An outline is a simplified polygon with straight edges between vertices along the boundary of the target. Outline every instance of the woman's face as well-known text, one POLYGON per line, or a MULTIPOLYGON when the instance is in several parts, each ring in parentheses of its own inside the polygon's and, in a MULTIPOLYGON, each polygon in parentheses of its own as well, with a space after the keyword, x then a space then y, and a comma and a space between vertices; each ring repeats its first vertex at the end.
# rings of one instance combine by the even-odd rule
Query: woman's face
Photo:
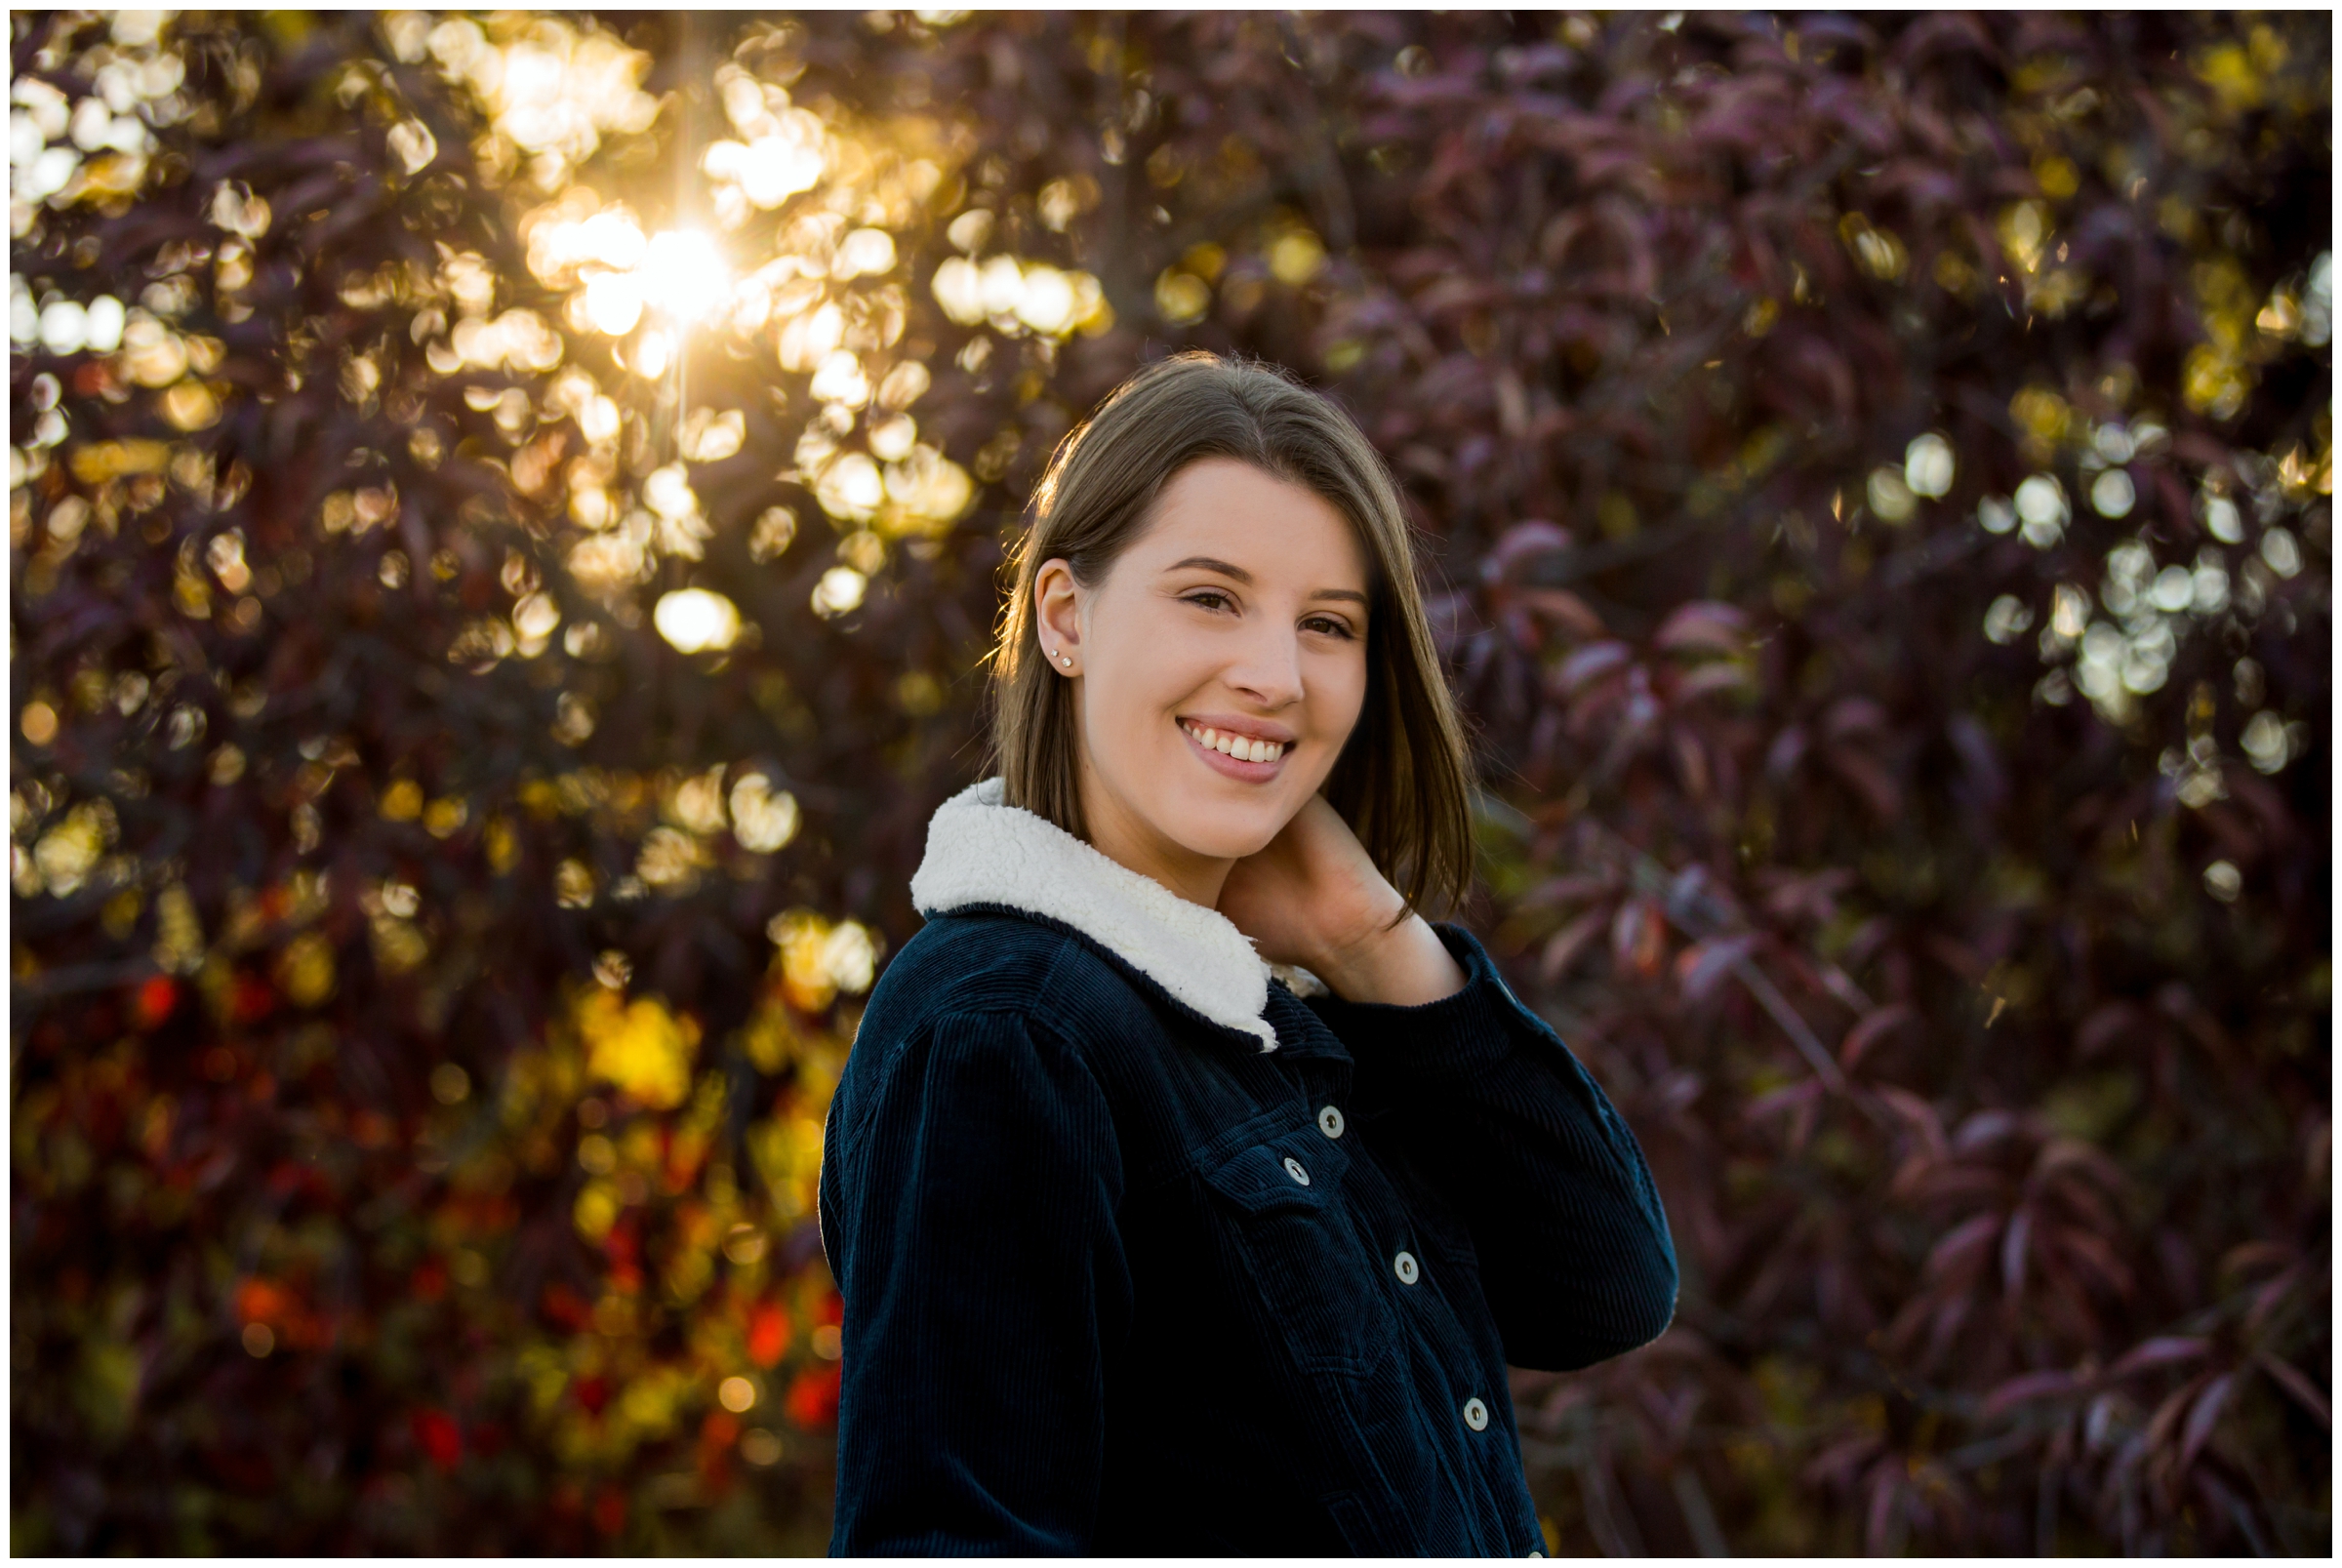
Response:
POLYGON ((1080 730, 1081 795, 1093 846, 1208 908, 1232 863, 1265 847, 1322 784, 1361 713, 1367 679, 1368 559, 1345 515, 1318 495, 1238 461, 1214 457, 1186 466, 1161 491, 1153 516, 1094 589, 1080 590, 1062 557, 1045 562, 1035 575, 1035 608, 1043 659, 1073 686, 1080 730), (1255 739, 1282 743, 1272 761, 1237 760, 1224 750, 1232 732, 1246 757, 1255 739))

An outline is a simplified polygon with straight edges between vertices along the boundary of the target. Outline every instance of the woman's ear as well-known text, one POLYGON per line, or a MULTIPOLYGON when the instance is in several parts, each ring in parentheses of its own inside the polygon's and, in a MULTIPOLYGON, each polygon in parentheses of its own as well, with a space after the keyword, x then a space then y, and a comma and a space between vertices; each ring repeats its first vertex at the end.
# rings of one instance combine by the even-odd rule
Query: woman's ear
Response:
POLYGON ((1078 673, 1080 654, 1079 595, 1068 561, 1057 556, 1039 566, 1034 583, 1034 620, 1040 650, 1047 664, 1064 675, 1078 673))

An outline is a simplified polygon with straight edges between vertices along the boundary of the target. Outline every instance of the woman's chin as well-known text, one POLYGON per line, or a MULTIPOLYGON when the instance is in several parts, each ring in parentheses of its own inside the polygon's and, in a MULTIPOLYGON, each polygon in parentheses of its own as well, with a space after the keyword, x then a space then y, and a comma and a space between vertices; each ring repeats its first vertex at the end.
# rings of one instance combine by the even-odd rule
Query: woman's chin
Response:
POLYGON ((1217 860, 1239 861, 1257 853, 1276 836, 1272 832, 1263 837, 1236 840, 1224 835, 1217 835, 1207 842, 1183 841, 1199 857, 1217 860))
POLYGON ((1157 824, 1164 836, 1202 859, 1239 860, 1257 853, 1274 839, 1294 814, 1275 801, 1262 799, 1232 806, 1216 802, 1180 803, 1157 824))

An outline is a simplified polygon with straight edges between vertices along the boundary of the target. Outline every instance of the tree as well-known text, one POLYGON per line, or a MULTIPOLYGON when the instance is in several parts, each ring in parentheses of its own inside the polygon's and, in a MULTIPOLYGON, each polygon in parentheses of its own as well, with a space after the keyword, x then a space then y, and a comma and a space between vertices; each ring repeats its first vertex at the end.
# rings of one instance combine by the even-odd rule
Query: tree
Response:
POLYGON ((1482 757, 1487 879, 1474 923, 1630 1114, 1661 1173, 1687 1275, 1678 1326, 1650 1349, 1572 1378, 1518 1375, 1531 1476, 1557 1549, 2322 1550, 2330 1272, 2329 865, 2330 66, 2324 30, 2286 20, 829 15, 826 17, 22 16, 16 19, 12 207, 16 1543, 21 1549, 819 1549, 838 1335, 810 1204, 824 1109, 872 975, 917 925, 906 890, 931 809, 981 764, 983 661, 1024 499, 1059 435, 1146 357, 1191 342, 1290 363, 1353 407, 1404 480, 1482 757))

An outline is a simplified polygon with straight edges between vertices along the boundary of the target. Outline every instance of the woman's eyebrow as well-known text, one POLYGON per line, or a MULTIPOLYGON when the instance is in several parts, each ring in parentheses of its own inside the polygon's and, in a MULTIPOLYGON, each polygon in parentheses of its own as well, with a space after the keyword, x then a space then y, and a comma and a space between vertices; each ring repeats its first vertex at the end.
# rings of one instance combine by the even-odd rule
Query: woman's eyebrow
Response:
POLYGON ((1245 569, 1218 559, 1204 556, 1189 556, 1165 568, 1166 573, 1191 567, 1219 573, 1246 585, 1252 585, 1255 581, 1253 574, 1245 569))
MULTIPOLYGON (((1254 582, 1253 575, 1244 569, 1215 558, 1191 555, 1164 569, 1169 572, 1191 567, 1212 571, 1228 577, 1240 583, 1250 586, 1254 582)), ((1366 595, 1353 590, 1321 587, 1307 596, 1312 600, 1331 599, 1353 601, 1362 606, 1369 605, 1366 595)))

